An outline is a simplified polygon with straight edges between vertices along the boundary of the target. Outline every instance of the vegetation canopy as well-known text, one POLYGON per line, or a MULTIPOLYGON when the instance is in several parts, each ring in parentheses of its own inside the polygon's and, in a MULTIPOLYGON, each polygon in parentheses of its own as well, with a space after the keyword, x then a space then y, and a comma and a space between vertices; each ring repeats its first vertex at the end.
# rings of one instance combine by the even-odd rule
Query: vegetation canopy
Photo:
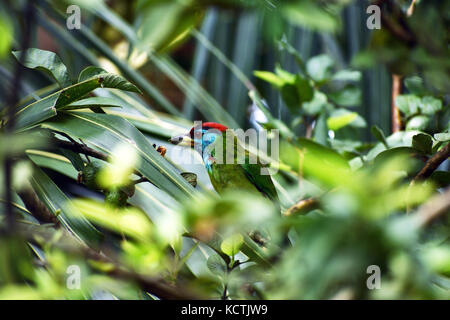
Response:
POLYGON ((450 107, 449 1, 425 0, 350 1, 288 0, 182 0, 87 0, 1 1, 0 6, 0 160, 0 299, 450 299, 450 107), (224 141, 227 130, 252 129, 256 137, 233 135, 231 140, 238 145, 231 148, 224 141), (224 146, 226 163, 219 162, 216 148, 224 146), (241 159, 233 153, 241 147, 241 159))

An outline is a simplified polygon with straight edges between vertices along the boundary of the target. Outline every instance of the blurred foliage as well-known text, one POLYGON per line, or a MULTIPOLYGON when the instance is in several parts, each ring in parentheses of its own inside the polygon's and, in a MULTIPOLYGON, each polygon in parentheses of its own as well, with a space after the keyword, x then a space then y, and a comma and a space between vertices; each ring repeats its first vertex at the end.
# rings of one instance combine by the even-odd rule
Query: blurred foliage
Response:
MULTIPOLYGON (((366 49, 348 28, 355 20, 355 10, 365 6, 346 0, 327 1, 207 0, 69 1, 84 9, 82 30, 70 31, 64 28, 66 1, 30 1, 39 28, 32 28, 53 35, 58 53, 43 48, 39 34, 33 34, 30 46, 25 52, 21 47, 23 14, 27 1, 15 2, 0 15, 0 71, 4 76, 1 93, 0 163, 13 159, 13 186, 7 186, 4 171, 0 176, 0 201, 4 204, 6 187, 12 187, 13 230, 8 230, 6 206, 0 208, 0 299, 141 299, 178 298, 251 299, 450 299, 450 264, 448 190, 450 179, 447 155, 425 179, 416 179, 420 171, 448 148, 450 124, 448 64, 448 14, 448 1, 418 1, 411 17, 407 17, 408 1, 389 1, 382 9, 383 16, 408 34, 404 39, 390 26, 374 31, 366 49), (280 129, 279 159, 269 159, 279 170, 273 177, 280 199, 280 204, 239 189, 219 196, 214 192, 199 156, 167 144, 167 138, 188 131, 196 117, 233 126, 280 129), (382 66, 403 77, 403 92, 395 98, 403 130, 392 134, 370 117, 390 108, 379 96, 390 96, 390 82, 377 86, 368 86, 381 74, 360 68, 382 66), (18 60, 24 66, 18 105, 8 106, 18 60), (183 96, 182 106, 173 102, 158 82, 163 79, 176 85, 183 96), (370 265, 381 269, 381 289, 369 290, 370 265), (232 17, 237 17, 234 48, 214 39, 228 39, 232 17), (13 133, 7 131, 9 107, 16 107, 13 133), (345 62, 338 46, 355 46, 345 59, 354 58, 351 65, 345 62), (430 215, 440 201, 447 203, 442 213, 430 215), (377 96, 367 114, 367 95, 377 96), (193 58, 188 54, 193 37, 197 44, 193 58), (302 45, 290 35, 301 31, 302 45), (271 63, 254 63, 271 55, 271 63), (363 127, 373 136, 362 137, 363 127), (298 206, 309 199, 313 206, 298 206)), ((357 27, 365 29, 365 20, 357 27)))

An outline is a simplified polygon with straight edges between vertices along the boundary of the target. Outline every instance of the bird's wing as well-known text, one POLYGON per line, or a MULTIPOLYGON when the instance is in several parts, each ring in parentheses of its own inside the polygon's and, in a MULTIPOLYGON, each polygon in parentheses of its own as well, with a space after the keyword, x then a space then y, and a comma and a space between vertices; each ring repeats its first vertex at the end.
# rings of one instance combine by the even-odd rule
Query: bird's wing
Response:
POLYGON ((245 174, 252 184, 262 193, 266 196, 273 201, 278 201, 278 196, 277 192, 270 175, 266 174, 261 174, 261 172, 264 167, 261 163, 253 164, 249 164, 246 160, 246 163, 240 165, 244 171, 245 174))

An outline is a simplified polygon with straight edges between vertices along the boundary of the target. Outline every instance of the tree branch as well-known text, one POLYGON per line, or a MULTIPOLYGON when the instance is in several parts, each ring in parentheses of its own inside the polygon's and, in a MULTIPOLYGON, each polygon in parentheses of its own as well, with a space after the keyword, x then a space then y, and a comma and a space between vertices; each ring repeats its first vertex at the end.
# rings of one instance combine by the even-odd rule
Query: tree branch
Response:
POLYGON ((427 161, 425 165, 417 174, 413 179, 410 184, 414 184, 415 182, 424 180, 428 178, 440 165, 443 162, 448 158, 450 157, 450 143, 449 143, 441 149, 441 150, 436 153, 427 161))
POLYGON ((301 214, 306 213, 306 212, 318 207, 318 203, 319 203, 317 198, 310 198, 308 199, 303 199, 293 205, 285 211, 283 212, 283 216, 289 217, 295 214, 301 214))
POLYGON ((417 212, 416 216, 419 222, 419 227, 424 227, 437 218, 445 214, 450 214, 450 189, 447 189, 444 193, 437 195, 432 198, 426 203, 421 206, 417 212))
MULTIPOLYGON (((415 35, 407 28, 405 23, 400 23, 394 20, 389 16, 382 11, 381 16, 381 20, 384 27, 389 30, 390 33, 399 40, 403 42, 409 46, 415 45, 416 43, 415 35)), ((379 6, 380 8, 385 4, 391 8, 394 8, 395 4, 388 0, 376 0, 371 3, 379 6)), ((404 16, 400 8, 397 8, 397 13, 398 11, 399 16, 397 20, 401 22, 404 22, 404 16)))
POLYGON ((60 223, 56 216, 51 212, 49 210, 44 203, 40 200, 38 196, 31 186, 25 186, 22 190, 18 191, 18 195, 22 200, 26 207, 30 212, 39 222, 44 223, 51 223, 55 225, 55 227, 60 228, 60 223))

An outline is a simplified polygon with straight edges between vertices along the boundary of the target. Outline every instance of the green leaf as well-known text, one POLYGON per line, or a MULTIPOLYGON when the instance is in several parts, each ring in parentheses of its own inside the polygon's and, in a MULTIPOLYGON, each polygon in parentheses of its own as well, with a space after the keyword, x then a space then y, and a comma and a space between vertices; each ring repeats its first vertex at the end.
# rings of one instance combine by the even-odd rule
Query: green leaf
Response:
POLYGON ((420 98, 414 95, 401 95, 397 96, 395 101, 396 105, 402 113, 403 113, 407 116, 415 114, 419 111, 419 107, 421 103, 421 102, 420 98))
POLYGON ((184 36, 199 20, 203 15, 203 8, 200 6, 195 6, 189 1, 140 1, 137 10, 138 15, 140 19, 138 19, 139 23, 137 27, 138 41, 139 46, 144 50, 159 51, 166 48, 184 36))
MULTIPOLYGON (((38 49, 34 48, 31 48, 26 51, 25 56, 25 60, 23 64, 26 68, 36 69, 47 73, 57 81, 61 88, 63 88, 71 85, 72 83, 66 67, 58 56, 53 52, 38 49)), ((19 62, 22 52, 20 51, 14 51, 13 54, 19 62)))
POLYGON ((348 107, 357 106, 361 104, 362 95, 360 89, 356 87, 352 86, 349 86, 345 88, 336 92, 331 93, 328 95, 330 99, 338 105, 341 106, 348 107))
POLYGON ((311 101, 303 103, 302 108, 305 112, 306 114, 310 115, 314 115, 318 114, 324 110, 325 109, 328 102, 327 97, 325 94, 319 91, 315 90, 314 93, 313 98, 311 101))
POLYGON ((377 125, 373 125, 371 128, 371 131, 373 135, 375 138, 386 146, 386 148, 388 148, 388 144, 387 143, 386 138, 383 132, 377 125))
POLYGON ((244 242, 244 237, 240 234, 235 234, 233 235, 228 237, 223 240, 221 244, 221 248, 222 252, 223 252, 229 256, 233 256, 237 254, 240 250, 240 249, 244 242))
POLYGON ((42 99, 32 103, 21 109, 16 113, 16 129, 26 129, 56 115, 57 113, 55 106, 57 101, 59 97, 60 92, 56 93, 58 94, 53 94, 42 99))
POLYGON ((78 79, 78 82, 82 82, 99 76, 103 74, 107 73, 107 71, 100 67, 94 66, 88 66, 80 72, 78 79))
POLYGON ((227 271, 227 265, 226 263, 221 256, 217 254, 212 254, 214 255, 209 256, 207 262, 207 266, 210 271, 214 274, 218 276, 223 277, 226 275, 227 271))
POLYGON ((450 172, 448 171, 434 171, 431 176, 430 178, 437 184, 439 188, 445 188, 450 185, 450 172))
POLYGON ((77 171, 82 171, 84 168, 84 162, 79 154, 67 149, 59 149, 59 150, 63 156, 70 160, 70 161, 74 167, 77 171))
POLYGON ((295 24, 316 30, 331 32, 335 31, 339 25, 339 21, 337 17, 332 15, 327 11, 321 8, 316 2, 308 1, 300 1, 288 2, 282 5, 281 8, 283 14, 291 23, 295 24))
POLYGON ((432 150, 433 142, 432 137, 427 134, 421 133, 414 136, 413 135, 412 144, 413 148, 425 154, 431 154, 432 150))
POLYGON ((77 237, 88 244, 94 244, 100 240, 100 234, 89 221, 86 220, 81 213, 71 202, 67 197, 45 173, 40 168, 35 167, 30 181, 33 188, 36 192, 40 199, 52 213, 56 215, 61 224, 70 231, 77 237))
POLYGON ((282 69, 280 65, 277 63, 275 68, 275 72, 280 78, 284 80, 284 82, 291 83, 292 85, 295 81, 296 77, 297 76, 287 71, 282 69))
POLYGON ((346 113, 341 115, 330 117, 327 120, 328 129, 336 131, 348 125, 354 121, 358 116, 358 114, 354 112, 350 112, 352 113, 346 113))
POLYGON ((426 127, 427 128, 430 121, 430 120, 429 116, 423 115, 419 115, 412 117, 406 124, 406 130, 414 130, 425 131, 426 127))
POLYGON ((434 139, 438 141, 447 142, 445 141, 450 141, 450 132, 445 132, 443 133, 438 133, 434 135, 434 139))
POLYGON ((125 91, 128 91, 137 93, 142 94, 139 88, 134 85, 121 76, 109 73, 101 68, 92 66, 86 68, 80 73, 79 78, 79 82, 82 82, 93 79, 98 79, 102 88, 113 88, 125 91))
POLYGON ((356 82, 361 80, 362 75, 360 71, 346 70, 341 70, 339 71, 333 75, 331 79, 335 81, 352 81, 356 82))
POLYGON ((330 56, 323 54, 314 57, 308 60, 306 67, 308 73, 314 81, 321 82, 326 80, 331 77, 331 68, 333 67, 334 63, 330 56))
POLYGON ((418 96, 424 95, 428 92, 427 91, 424 86, 423 80, 419 77, 417 76, 413 76, 405 79, 404 82, 406 87, 410 92, 411 94, 420 95, 418 96))
POLYGON ((253 73, 256 77, 261 79, 269 83, 275 87, 276 88, 280 88, 284 85, 285 81, 279 76, 271 72, 265 71, 254 71, 253 73))
POLYGON ((3 37, 0 37, 0 59, 1 59, 5 56, 10 53, 13 37, 13 28, 9 18, 5 15, 1 14, 0 17, 0 33, 3 37))
POLYGON ((23 108, 16 113, 16 125, 17 129, 25 129, 31 127, 56 115, 57 110, 61 110, 72 103, 83 97, 90 92, 100 87, 111 88, 115 88, 128 91, 139 92, 139 89, 120 76, 106 73, 101 74, 96 74, 88 79, 54 93, 23 108))
POLYGON ((413 156, 417 154, 417 150, 413 148, 409 147, 395 147, 381 152, 374 158, 374 162, 380 164, 384 163, 389 160, 393 158, 402 157, 413 159, 413 156))
POLYGON ((308 102, 312 100, 314 96, 314 90, 312 86, 311 85, 309 80, 297 75, 295 78, 295 86, 297 87, 300 103, 308 102))
POLYGON ((316 125, 315 124, 313 135, 314 141, 323 145, 327 145, 328 139, 328 129, 326 121, 327 116, 326 112, 322 112, 317 120, 316 125))
POLYGON ((420 104, 420 108, 422 113, 428 115, 433 115, 437 112, 441 110, 442 110, 442 101, 433 97, 429 96, 424 96, 426 97, 423 97, 421 102, 420 104))
POLYGON ((77 112, 69 112, 55 118, 54 120, 42 124, 42 127, 57 130, 65 133, 74 138, 81 138, 84 142, 93 146, 106 154, 110 154, 118 144, 129 144, 137 153, 140 159, 137 170, 147 178, 155 185, 168 193, 178 200, 185 200, 194 195, 195 191, 190 184, 181 177, 178 173, 152 146, 145 136, 127 121, 119 117, 106 114, 101 114, 77 112))
POLYGON ((281 91, 281 96, 286 105, 292 113, 298 112, 301 106, 300 99, 297 88, 295 85, 286 83, 282 86, 281 91))
POLYGON ((112 98, 102 97, 89 97, 91 98, 87 98, 73 102, 60 110, 71 110, 88 108, 93 107, 121 107, 121 103, 120 100, 112 98))

